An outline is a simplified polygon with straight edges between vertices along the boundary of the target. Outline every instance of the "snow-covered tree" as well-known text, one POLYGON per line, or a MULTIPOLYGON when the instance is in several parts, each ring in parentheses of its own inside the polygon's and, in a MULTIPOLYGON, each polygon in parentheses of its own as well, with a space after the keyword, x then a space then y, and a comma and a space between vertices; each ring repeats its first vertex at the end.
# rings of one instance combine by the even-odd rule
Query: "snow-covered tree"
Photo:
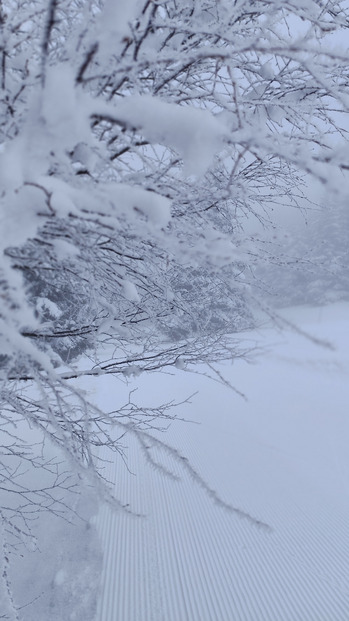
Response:
POLYGON ((349 299, 349 214, 346 202, 331 204, 331 200, 327 205, 318 205, 287 227, 281 226, 271 237, 268 233, 263 241, 264 246, 269 246, 271 253, 269 264, 265 263, 255 270, 268 297, 278 307, 303 304, 319 305, 349 299))
POLYGON ((29 537, 26 507, 60 509, 54 490, 75 485, 75 479, 65 478, 58 465, 24 441, 28 427, 49 440, 74 466, 75 476, 96 484, 100 477, 95 447, 106 445, 118 453, 118 438, 127 432, 142 434, 149 421, 170 415, 165 406, 151 412, 129 403, 114 415, 102 412, 88 401, 75 380, 83 375, 115 374, 125 377, 174 365, 184 369, 192 364, 243 355, 235 333, 252 324, 250 285, 254 267, 271 256, 244 228, 254 217, 265 226, 272 225, 272 210, 305 205, 304 176, 313 177, 337 202, 346 200, 346 188, 338 182, 338 171, 348 169, 347 129, 349 56, 336 41, 336 34, 349 28, 349 11, 346 2, 307 0, 127 0, 3 0, 0 4, 0 224, 0 334, 2 485, 9 495, 18 491, 12 475, 28 460, 50 473, 49 482, 34 490, 25 481, 25 506, 4 505, 2 520, 13 536, 29 537), (119 431, 110 433, 112 419, 119 431))

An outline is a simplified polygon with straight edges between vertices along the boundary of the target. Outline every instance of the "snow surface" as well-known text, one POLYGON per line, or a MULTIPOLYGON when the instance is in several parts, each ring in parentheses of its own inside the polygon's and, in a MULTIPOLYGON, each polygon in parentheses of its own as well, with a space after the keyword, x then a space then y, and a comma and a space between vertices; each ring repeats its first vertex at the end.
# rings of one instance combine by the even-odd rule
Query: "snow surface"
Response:
MULTIPOLYGON (((252 365, 240 360, 220 367, 220 371, 246 396, 246 400, 229 389, 206 378, 175 369, 170 373, 130 376, 128 385, 102 376, 88 381, 91 394, 108 409, 115 409, 118 398, 122 404, 130 389, 138 387, 137 402, 150 405, 182 399, 198 390, 191 403, 180 406, 176 414, 189 422, 174 422, 165 434, 156 436, 177 448, 222 500, 260 523, 223 508, 190 476, 183 460, 178 460, 157 445, 150 455, 175 475, 171 477, 147 463, 134 437, 126 438, 128 468, 120 461, 107 464, 106 475, 114 481, 117 497, 142 518, 101 507, 96 523, 104 551, 104 566, 91 517, 96 509, 96 499, 88 494, 79 510, 88 521, 70 525, 46 515, 37 522, 38 550, 26 553, 12 566, 11 581, 20 621, 347 621, 349 617, 349 495, 348 488, 349 382, 349 303, 340 303, 324 308, 300 308, 283 311, 283 317, 318 339, 330 342, 334 347, 321 347, 293 330, 279 332, 269 326, 244 336, 252 343, 256 342, 265 349, 252 365), (101 585, 97 609, 96 602, 99 580, 101 585)), ((3 615, 9 604, 4 593, 0 594, 3 615)))
MULTIPOLYGON (((22 549, 20 555, 11 560, 10 583, 18 613, 17 621, 95 621, 96 605, 102 562, 102 556, 98 537, 90 518, 96 510, 96 499, 94 494, 85 492, 81 497, 77 509, 78 513, 83 519, 75 518, 69 523, 63 519, 49 514, 42 514, 33 526, 33 533, 37 540, 36 550, 22 549)), ((67 501, 71 504, 71 497, 67 501)), ((2 603, 0 591, 0 605, 2 603)))
MULTIPOLYGON (((175 422, 161 439, 178 447, 208 484, 228 503, 267 524, 270 528, 255 525, 218 506, 173 458, 159 448, 152 449, 152 456, 182 480, 173 480, 147 464, 136 442, 131 439, 128 451, 128 470, 119 463, 110 465, 108 474, 115 483, 116 494, 137 513, 142 513, 147 517, 139 518, 101 509, 97 524, 104 544, 105 558, 97 621, 340 621, 349 619, 349 542, 348 531, 349 507, 348 479, 349 389, 349 305, 344 303, 325 308, 299 308, 283 312, 286 319, 296 322, 314 337, 330 341, 335 349, 322 347, 290 330, 283 333, 267 328, 248 336, 267 349, 252 366, 240 361, 220 368, 234 385, 247 396, 246 401, 230 390, 203 377, 180 373, 141 377, 129 387, 139 386, 138 402, 167 402, 174 394, 178 400, 200 389, 190 405, 180 406, 178 413, 192 422, 175 422)), ((103 380, 104 406, 115 408, 115 397, 107 378, 103 380)))

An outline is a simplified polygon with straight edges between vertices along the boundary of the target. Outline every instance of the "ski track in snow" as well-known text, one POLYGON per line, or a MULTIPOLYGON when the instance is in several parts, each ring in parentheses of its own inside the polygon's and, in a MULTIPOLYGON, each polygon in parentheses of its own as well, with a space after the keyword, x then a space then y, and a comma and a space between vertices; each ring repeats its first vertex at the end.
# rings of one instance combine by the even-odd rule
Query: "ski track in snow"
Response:
POLYGON ((157 447, 151 454, 182 479, 174 481, 147 463, 134 437, 129 440, 128 464, 132 474, 120 463, 110 464, 107 474, 114 482, 118 497, 136 512, 144 513, 146 517, 134 517, 102 507, 98 519, 98 527, 104 546, 104 566, 97 621, 349 621, 349 459, 347 447, 349 434, 349 355, 349 305, 337 305, 323 312, 319 321, 310 311, 296 314, 310 331, 338 343, 336 351, 328 352, 292 333, 282 336, 267 356, 251 367, 239 362, 225 369, 234 384, 248 396, 247 403, 227 389, 189 375, 171 377, 163 375, 145 378, 140 389, 147 396, 156 394, 159 401, 178 391, 187 395, 199 386, 200 394, 191 406, 177 414, 200 421, 200 425, 176 422, 162 438, 185 454, 204 479, 225 501, 270 525, 271 532, 254 525, 215 504, 175 460, 157 447), (341 373, 328 372, 340 363, 341 373))

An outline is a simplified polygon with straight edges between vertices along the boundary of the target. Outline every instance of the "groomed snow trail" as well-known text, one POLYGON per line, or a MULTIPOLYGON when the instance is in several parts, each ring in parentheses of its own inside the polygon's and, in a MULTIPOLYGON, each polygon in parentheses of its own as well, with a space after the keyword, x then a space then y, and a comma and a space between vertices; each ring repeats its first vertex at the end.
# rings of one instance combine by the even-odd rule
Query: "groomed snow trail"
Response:
POLYGON ((121 462, 108 466, 118 497, 136 513, 142 513, 146 517, 134 517, 102 507, 98 520, 105 556, 97 621, 349 621, 349 380, 349 305, 342 304, 323 309, 298 311, 288 314, 312 334, 333 341, 336 351, 321 348, 291 332, 282 335, 267 329, 254 337, 264 344, 275 343, 253 366, 238 361, 222 370, 247 397, 247 402, 226 388, 195 375, 155 375, 142 379, 139 398, 153 404, 201 390, 190 406, 182 406, 177 414, 194 422, 175 422, 162 439, 178 448, 223 500, 269 525, 270 529, 256 525, 217 505, 175 460, 159 448, 151 454, 181 479, 172 480, 147 463, 135 440, 130 439, 127 470, 121 462))

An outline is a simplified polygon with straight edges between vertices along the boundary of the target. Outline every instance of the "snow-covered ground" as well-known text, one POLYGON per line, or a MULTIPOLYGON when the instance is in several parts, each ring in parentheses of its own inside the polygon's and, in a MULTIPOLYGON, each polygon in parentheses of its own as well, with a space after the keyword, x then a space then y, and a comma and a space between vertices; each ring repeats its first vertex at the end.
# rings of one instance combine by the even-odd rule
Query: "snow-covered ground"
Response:
MULTIPOLYGON (((102 557, 99 540, 94 528, 89 522, 89 518, 96 512, 96 499, 92 493, 86 491, 81 495, 75 508, 80 517, 70 516, 70 523, 60 517, 42 513, 39 518, 32 523, 32 530, 38 542, 35 550, 20 549, 20 554, 11 559, 9 578, 14 602, 17 609, 17 617, 6 605, 6 593, 0 593, 0 617, 12 621, 95 621, 97 597, 102 564, 102 557)), ((67 501, 71 509, 72 498, 67 495, 67 501)))
MULTIPOLYGON (((348 621, 349 614, 349 304, 342 303, 323 308, 299 308, 283 312, 283 316, 299 325, 312 336, 331 342, 335 349, 323 347, 290 330, 280 333, 267 327, 249 336, 267 349, 251 366, 240 360, 220 368, 234 386, 246 395, 246 401, 228 388, 200 376, 178 372, 174 375, 160 374, 137 379, 138 399, 154 405, 172 398, 181 399, 198 390, 191 404, 181 405, 177 413, 192 422, 175 422, 162 439, 179 449, 209 486, 215 490, 223 501, 255 519, 259 524, 217 504, 180 463, 159 447, 152 449, 152 455, 181 479, 173 480, 147 463, 134 441, 128 450, 128 470, 120 463, 110 465, 109 476, 114 480, 118 496, 142 517, 132 517, 103 508, 97 520, 105 554, 97 621, 348 621)), ((112 408, 115 398, 105 379, 103 404, 112 408)))
POLYGON ((103 570, 95 531, 88 519, 98 508, 96 500, 87 493, 81 512, 88 520, 71 526, 58 519, 43 516, 37 524, 38 551, 26 553, 14 564, 11 579, 20 621, 238 621, 349 621, 349 304, 343 303, 323 308, 300 308, 283 311, 283 316, 311 335, 332 345, 326 348, 290 329, 280 332, 267 326, 246 336, 264 350, 251 365, 240 359, 219 369, 247 399, 230 389, 203 376, 180 371, 142 376, 127 385, 102 377, 88 381, 97 401, 110 410, 123 403, 130 389, 137 387, 137 402, 152 405, 182 399, 199 390, 189 403, 179 406, 176 414, 189 422, 178 421, 158 437, 187 457, 194 471, 187 467, 188 463, 156 445, 150 450, 151 456, 176 476, 170 477, 148 463, 134 438, 125 439, 127 468, 121 460, 109 464, 106 473, 115 483, 116 495, 141 518, 102 507, 95 521, 104 551, 103 570), (219 495, 221 505, 205 487, 203 481, 219 495), (95 608, 99 577, 102 578, 96 615, 95 608))

